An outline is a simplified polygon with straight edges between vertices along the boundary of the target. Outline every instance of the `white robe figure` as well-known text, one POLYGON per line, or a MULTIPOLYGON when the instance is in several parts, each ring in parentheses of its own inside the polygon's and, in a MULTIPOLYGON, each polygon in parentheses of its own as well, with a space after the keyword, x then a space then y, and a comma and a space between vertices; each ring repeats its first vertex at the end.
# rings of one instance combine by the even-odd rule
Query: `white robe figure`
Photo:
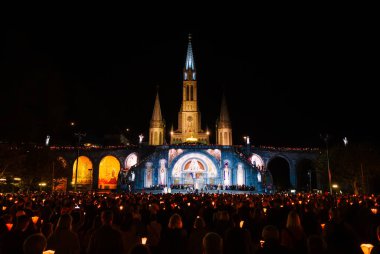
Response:
POLYGON ((165 160, 161 160, 160 162, 161 166, 159 173, 160 171, 160 183, 161 185, 165 185, 166 183, 166 173, 165 162, 166 162, 165 160))
POLYGON ((257 175, 258 182, 261 182, 262 180, 261 174, 262 173, 258 172, 257 175))
POLYGON ((230 172, 228 167, 226 166, 225 165, 224 172, 224 185, 228 185, 226 186, 230 185, 230 172))
POLYGON ((132 170, 131 175, 131 181, 134 182, 135 180, 135 174, 132 170))

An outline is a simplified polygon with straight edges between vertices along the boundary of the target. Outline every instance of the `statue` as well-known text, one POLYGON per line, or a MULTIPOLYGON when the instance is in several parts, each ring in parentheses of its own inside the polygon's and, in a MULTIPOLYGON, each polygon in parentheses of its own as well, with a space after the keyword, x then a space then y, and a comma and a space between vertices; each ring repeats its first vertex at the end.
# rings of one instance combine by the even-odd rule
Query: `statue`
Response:
POLYGON ((135 175, 134 171, 131 171, 131 181, 134 182, 135 180, 135 175))
POLYGON ((160 161, 161 166, 160 169, 159 173, 160 175, 160 183, 161 185, 165 185, 166 183, 166 173, 165 162, 167 162, 163 159, 161 160, 160 161))

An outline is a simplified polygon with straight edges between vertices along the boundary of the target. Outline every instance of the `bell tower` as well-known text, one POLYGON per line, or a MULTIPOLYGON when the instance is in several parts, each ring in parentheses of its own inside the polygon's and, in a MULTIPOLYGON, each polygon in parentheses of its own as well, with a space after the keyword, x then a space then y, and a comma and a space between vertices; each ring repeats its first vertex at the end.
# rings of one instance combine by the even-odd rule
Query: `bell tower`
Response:
POLYGON ((178 114, 178 129, 171 133, 171 144, 183 143, 188 142, 197 142, 207 144, 209 144, 209 138, 208 133, 204 132, 201 128, 201 115, 198 109, 197 86, 196 71, 192 47, 191 40, 192 38, 190 34, 188 38, 188 43, 186 59, 185 64, 183 71, 183 82, 182 87, 183 93, 182 104, 180 110, 178 114))

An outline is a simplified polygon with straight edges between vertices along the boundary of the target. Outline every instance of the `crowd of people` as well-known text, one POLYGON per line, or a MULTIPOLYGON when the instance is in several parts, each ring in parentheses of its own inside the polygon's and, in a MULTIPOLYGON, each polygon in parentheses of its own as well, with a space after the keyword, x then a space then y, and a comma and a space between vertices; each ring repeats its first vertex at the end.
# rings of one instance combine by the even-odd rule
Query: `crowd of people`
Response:
POLYGON ((340 195, 301 193, 288 195, 284 193, 271 195, 253 194, 178 193, 174 194, 124 193, 97 193, 93 192, 77 193, 54 193, 36 192, 34 193, 16 193, 0 194, 0 253, 35 254, 48 250, 54 250, 55 254, 66 253, 81 254, 90 253, 180 253, 184 254, 281 253, 362 253, 361 243, 370 243, 375 246, 371 253, 379 253, 380 231, 380 216, 379 212, 380 196, 372 195, 340 195))
MULTIPOLYGON (((224 185, 218 184, 220 185, 212 184, 205 184, 196 192, 201 192, 224 190, 250 191, 254 191, 256 190, 255 186, 243 185, 224 185)), ((189 190, 195 191, 194 184, 174 184, 170 185, 154 185, 148 188, 143 189, 146 191, 158 190, 162 190, 162 192, 165 188, 169 188, 172 190, 185 190, 191 191, 189 190)))

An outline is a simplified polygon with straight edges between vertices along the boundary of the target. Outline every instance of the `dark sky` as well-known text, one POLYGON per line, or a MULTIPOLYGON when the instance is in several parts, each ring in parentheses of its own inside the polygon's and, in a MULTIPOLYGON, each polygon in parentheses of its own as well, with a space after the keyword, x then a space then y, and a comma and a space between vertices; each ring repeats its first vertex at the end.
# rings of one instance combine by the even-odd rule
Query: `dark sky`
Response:
POLYGON ((225 91, 233 128, 234 144, 242 144, 244 135, 249 135, 253 143, 259 145, 294 146, 318 146, 320 142, 319 135, 328 133, 338 142, 345 136, 356 142, 369 141, 378 143, 378 96, 374 89, 379 83, 378 77, 374 77, 378 70, 377 59, 374 54, 376 34, 373 30, 374 19, 359 10, 330 9, 295 11, 290 7, 283 10, 261 12, 257 10, 245 13, 230 11, 210 11, 183 13, 179 10, 166 12, 178 14, 171 16, 159 11, 135 14, 133 10, 121 11, 114 10, 57 14, 53 12, 48 15, 36 13, 32 18, 20 14, 3 23, 0 62, 1 106, 0 141, 29 141, 42 143, 46 135, 50 134, 53 145, 73 142, 73 130, 68 123, 73 120, 78 123, 77 128, 87 133, 86 139, 101 143, 108 134, 118 134, 127 128, 131 129, 130 139, 136 143, 139 132, 147 136, 157 85, 160 93, 162 112, 169 130, 171 125, 177 126, 177 116, 181 102, 182 70, 185 60, 188 32, 193 34, 193 46, 198 78, 198 95, 203 127, 207 126, 214 134, 216 119, 219 113, 222 90, 225 91))

